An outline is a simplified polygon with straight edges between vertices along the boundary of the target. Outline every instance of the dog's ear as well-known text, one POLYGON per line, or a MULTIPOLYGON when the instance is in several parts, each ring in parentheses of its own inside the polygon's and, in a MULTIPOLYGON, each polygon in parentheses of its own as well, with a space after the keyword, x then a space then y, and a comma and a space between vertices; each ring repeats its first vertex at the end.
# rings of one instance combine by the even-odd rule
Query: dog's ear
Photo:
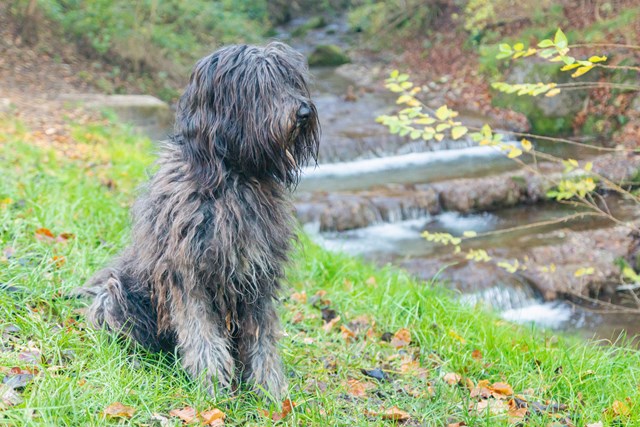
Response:
POLYGON ((214 116, 218 113, 208 106, 215 104, 217 95, 214 85, 214 77, 219 64, 220 50, 197 62, 191 74, 189 83, 179 101, 175 121, 173 142, 179 146, 187 163, 192 169, 193 176, 207 188, 212 189, 217 188, 224 179, 224 142, 215 140, 217 135, 213 128, 219 117, 214 116))

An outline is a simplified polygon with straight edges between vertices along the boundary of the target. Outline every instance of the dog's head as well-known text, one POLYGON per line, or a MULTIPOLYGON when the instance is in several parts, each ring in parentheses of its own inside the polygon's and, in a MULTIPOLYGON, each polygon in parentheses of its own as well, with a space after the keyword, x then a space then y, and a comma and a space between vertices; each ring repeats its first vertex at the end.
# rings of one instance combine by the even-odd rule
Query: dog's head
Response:
POLYGON ((304 57, 283 43, 273 42, 263 47, 244 45, 234 45, 225 47, 202 59, 195 66, 188 86, 180 100, 177 115, 175 141, 181 145, 186 158, 194 166, 196 173, 219 175, 207 177, 212 185, 223 178, 224 172, 235 172, 250 178, 274 177, 288 186, 294 186, 298 181, 301 168, 310 160, 317 160, 320 127, 315 106, 311 100, 307 84, 307 67, 304 57))

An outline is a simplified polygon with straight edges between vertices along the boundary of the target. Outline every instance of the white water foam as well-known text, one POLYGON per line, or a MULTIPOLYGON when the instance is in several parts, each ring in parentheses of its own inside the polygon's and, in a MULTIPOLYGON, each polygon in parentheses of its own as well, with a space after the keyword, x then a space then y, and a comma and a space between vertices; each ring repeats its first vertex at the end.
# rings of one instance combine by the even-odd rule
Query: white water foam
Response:
POLYGON ((460 149, 444 150, 405 154, 393 156, 365 159, 347 162, 331 163, 321 164, 316 167, 307 167, 303 169, 304 179, 314 179, 332 177, 347 177, 369 173, 374 173, 395 170, 400 170, 409 167, 423 166, 440 162, 452 162, 467 157, 491 157, 501 155, 499 151, 491 147, 485 146, 475 146, 460 149))
POLYGON ((414 239, 418 238, 423 227, 430 220, 429 216, 424 218, 408 220, 392 223, 388 223, 378 224, 363 228, 337 233, 318 233, 319 224, 308 224, 304 226, 305 231, 319 244, 326 249, 333 251, 338 251, 350 254, 363 254, 374 251, 387 251, 396 248, 400 241, 414 239))
POLYGON ((541 302, 518 308, 511 309, 500 313, 503 319, 522 324, 533 323, 544 328, 555 329, 560 329, 564 327, 567 322, 571 320, 573 312, 572 308, 568 304, 560 302, 541 302))

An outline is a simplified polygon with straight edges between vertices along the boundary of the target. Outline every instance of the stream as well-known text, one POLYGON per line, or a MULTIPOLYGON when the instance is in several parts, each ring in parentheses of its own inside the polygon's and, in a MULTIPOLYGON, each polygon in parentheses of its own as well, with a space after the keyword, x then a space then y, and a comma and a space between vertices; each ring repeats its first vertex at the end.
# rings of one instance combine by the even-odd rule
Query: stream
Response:
MULTIPOLYGON (((519 323, 530 323, 542 328, 580 333, 584 336, 615 340, 624 330, 630 335, 640 334, 640 323, 637 316, 595 313, 563 300, 545 301, 531 282, 489 264, 457 262, 451 255, 451 249, 429 243, 420 235, 424 230, 448 232, 457 236, 468 230, 484 233, 498 231, 533 222, 551 220, 575 212, 575 208, 552 203, 544 203, 531 206, 519 206, 487 213, 463 214, 445 211, 433 214, 419 213, 408 219, 399 212, 368 226, 342 231, 321 231, 318 222, 303 223, 304 230, 319 244, 332 251, 341 251, 381 265, 390 264, 403 268, 419 278, 428 281, 435 277, 457 292, 461 301, 466 304, 484 304, 500 313, 502 318, 519 323)), ((480 178, 518 169, 518 165, 492 148, 475 146, 470 140, 449 141, 433 144, 412 141, 388 133, 386 128, 374 122, 378 115, 393 112, 396 98, 391 94, 377 90, 358 90, 350 77, 334 67, 323 67, 310 69, 314 80, 312 94, 318 110, 322 127, 322 137, 318 166, 306 168, 296 194, 298 200, 309 199, 319 194, 375 192, 379 186, 434 183, 460 178, 480 178), (347 100, 346 93, 357 93, 347 100)), ((563 230, 598 229, 609 225, 602 220, 594 218, 532 229, 507 232, 474 239, 472 247, 482 248, 493 254, 517 257, 527 248, 551 244, 562 239, 563 230)), ((295 20, 277 35, 307 55, 316 44, 334 44, 348 49, 346 22, 339 20, 322 29, 311 30, 300 40, 288 38, 290 30, 305 21, 295 20)), ((580 159, 588 154, 570 146, 537 144, 537 148, 560 156, 580 159)), ((611 197, 607 202, 613 214, 626 219, 637 218, 637 209, 611 197)), ((477 123, 478 117, 468 117, 477 123)), ((464 124, 466 117, 459 117, 464 124)))

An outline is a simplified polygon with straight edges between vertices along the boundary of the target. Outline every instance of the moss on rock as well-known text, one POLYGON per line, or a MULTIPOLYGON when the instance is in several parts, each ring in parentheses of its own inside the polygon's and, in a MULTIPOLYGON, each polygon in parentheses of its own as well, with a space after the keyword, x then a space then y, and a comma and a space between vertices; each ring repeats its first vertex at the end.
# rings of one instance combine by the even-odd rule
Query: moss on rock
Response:
POLYGON ((310 66, 336 66, 351 62, 349 58, 339 46, 329 44, 331 45, 317 45, 309 57, 308 61, 310 66))

